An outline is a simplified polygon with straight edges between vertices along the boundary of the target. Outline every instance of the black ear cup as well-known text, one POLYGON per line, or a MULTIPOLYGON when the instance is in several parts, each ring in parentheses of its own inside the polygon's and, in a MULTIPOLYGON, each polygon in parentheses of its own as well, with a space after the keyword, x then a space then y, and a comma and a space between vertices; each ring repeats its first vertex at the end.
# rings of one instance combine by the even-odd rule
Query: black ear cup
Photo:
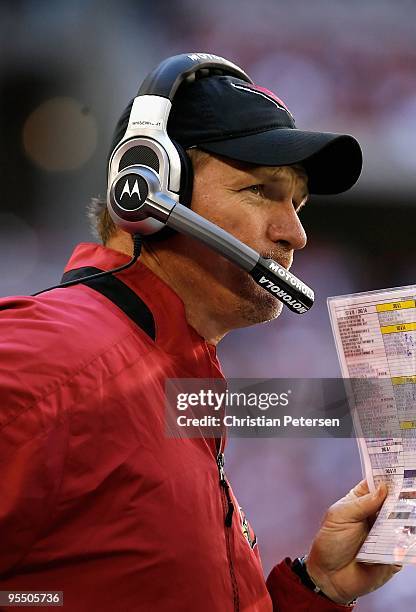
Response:
POLYGON ((131 146, 123 155, 120 160, 118 168, 118 172, 120 172, 125 168, 132 165, 144 165, 149 167, 159 174, 160 165, 158 157, 154 150, 147 146, 143 145, 131 146))
MULTIPOLYGON (((192 163, 184 148, 178 143, 172 140, 180 158, 181 168, 179 200, 180 203, 190 208, 192 199, 194 173, 192 163)), ((155 242, 166 239, 175 235, 177 232, 171 228, 166 227, 153 234, 146 235, 146 243, 155 242)))
POLYGON ((192 163, 184 148, 180 144, 173 140, 172 141, 178 152, 180 160, 181 166, 180 188, 179 199, 180 203, 189 207, 191 206, 194 176, 192 163))

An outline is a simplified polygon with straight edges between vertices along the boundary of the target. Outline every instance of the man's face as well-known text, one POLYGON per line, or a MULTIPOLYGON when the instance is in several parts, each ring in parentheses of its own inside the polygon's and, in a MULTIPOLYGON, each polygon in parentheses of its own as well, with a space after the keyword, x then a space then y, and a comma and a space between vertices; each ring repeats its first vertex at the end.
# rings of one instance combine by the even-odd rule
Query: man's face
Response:
MULTIPOLYGON (((210 156, 198 163, 195 174, 192 204, 193 210, 213 222, 257 251, 264 257, 274 259, 287 269, 291 266, 294 250, 304 248, 307 237, 297 214, 307 200, 307 178, 300 168, 286 167, 255 167, 214 156, 210 156)), ((191 283, 197 283, 199 278, 204 278, 204 288, 209 287, 209 299, 213 306, 229 320, 233 328, 273 319, 280 314, 283 304, 256 284, 248 274, 198 242, 183 236, 176 236, 177 245, 185 256, 183 272, 191 283)))

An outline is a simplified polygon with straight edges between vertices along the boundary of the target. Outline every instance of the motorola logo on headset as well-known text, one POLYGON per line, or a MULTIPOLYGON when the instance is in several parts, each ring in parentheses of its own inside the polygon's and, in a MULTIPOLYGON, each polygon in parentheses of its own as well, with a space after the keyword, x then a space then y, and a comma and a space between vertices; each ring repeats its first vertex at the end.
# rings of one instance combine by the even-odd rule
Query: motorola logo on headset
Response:
POLYGON ((129 210, 135 210, 141 207, 145 202, 148 196, 148 186, 146 181, 138 174, 128 174, 119 178, 114 189, 114 197, 117 203, 121 208, 129 210))

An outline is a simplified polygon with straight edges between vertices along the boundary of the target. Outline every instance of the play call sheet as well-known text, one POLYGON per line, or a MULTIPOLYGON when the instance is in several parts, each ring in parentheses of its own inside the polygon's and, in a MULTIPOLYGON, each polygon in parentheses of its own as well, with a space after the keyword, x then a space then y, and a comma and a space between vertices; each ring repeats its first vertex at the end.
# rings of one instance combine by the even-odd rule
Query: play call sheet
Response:
POLYGON ((329 298, 328 303, 332 326, 343 376, 346 382, 364 473, 372 488, 382 480, 386 482, 389 493, 380 513, 356 558, 361 561, 384 563, 416 563, 416 285, 393 289, 329 298))

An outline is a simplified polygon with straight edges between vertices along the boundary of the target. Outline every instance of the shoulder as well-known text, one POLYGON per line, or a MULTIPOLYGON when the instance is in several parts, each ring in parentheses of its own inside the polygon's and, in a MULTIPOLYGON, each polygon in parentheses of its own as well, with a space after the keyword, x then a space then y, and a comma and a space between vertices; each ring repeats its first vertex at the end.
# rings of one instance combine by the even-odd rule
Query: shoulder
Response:
POLYGON ((21 296, 0 299, 0 388, 3 399, 2 417, 7 406, 12 410, 25 408, 56 392, 59 388, 78 377, 79 384, 90 386, 96 384, 95 371, 104 370, 110 376, 140 354, 144 355, 150 350, 152 343, 123 312, 103 296, 84 286, 74 286, 69 288, 53 290, 36 297, 21 296))

